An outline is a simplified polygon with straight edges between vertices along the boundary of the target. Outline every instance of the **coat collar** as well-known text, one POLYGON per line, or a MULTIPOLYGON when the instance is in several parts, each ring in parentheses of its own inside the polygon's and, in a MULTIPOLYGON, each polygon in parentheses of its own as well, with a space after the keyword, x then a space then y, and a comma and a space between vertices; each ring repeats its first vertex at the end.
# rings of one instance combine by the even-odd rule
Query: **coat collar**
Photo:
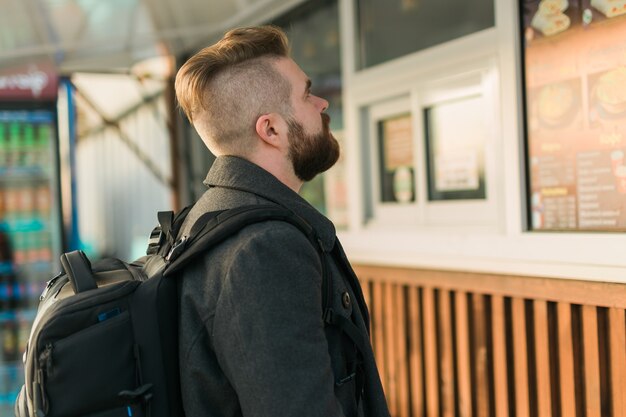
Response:
POLYGON ((330 252, 334 246, 336 232, 333 223, 299 195, 268 172, 260 167, 244 159, 233 156, 221 156, 215 160, 204 182, 205 186, 229 188, 251 193, 273 202, 290 210, 308 222, 317 232, 325 252, 330 252))

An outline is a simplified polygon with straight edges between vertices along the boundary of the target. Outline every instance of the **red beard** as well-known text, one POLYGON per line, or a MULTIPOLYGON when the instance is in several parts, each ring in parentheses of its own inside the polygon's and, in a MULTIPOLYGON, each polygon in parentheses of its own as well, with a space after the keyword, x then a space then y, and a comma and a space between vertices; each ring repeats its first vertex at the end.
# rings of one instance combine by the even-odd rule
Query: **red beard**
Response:
POLYGON ((330 131, 330 118, 327 114, 321 113, 322 125, 322 132, 315 134, 305 134, 303 125, 294 119, 289 119, 288 122, 289 157, 292 162, 295 174, 301 181, 310 181, 317 175, 331 168, 338 161, 340 154, 340 149, 339 144, 330 131))

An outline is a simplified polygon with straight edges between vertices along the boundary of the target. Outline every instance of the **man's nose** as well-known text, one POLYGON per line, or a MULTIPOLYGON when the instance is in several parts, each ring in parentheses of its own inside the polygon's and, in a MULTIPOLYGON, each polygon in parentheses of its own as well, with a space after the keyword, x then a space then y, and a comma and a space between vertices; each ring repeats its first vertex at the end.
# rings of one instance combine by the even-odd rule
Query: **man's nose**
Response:
POLYGON ((318 106, 320 109, 320 113, 324 112, 327 108, 328 110, 329 105, 328 101, 323 98, 316 96, 318 102, 318 106))

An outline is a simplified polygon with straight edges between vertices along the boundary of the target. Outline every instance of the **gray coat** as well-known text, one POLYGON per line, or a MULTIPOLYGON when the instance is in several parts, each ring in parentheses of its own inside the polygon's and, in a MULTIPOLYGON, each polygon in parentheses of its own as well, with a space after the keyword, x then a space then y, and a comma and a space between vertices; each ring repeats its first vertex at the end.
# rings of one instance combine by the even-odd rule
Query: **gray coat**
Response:
MULTIPOLYGON (((357 384, 354 379, 341 383, 349 374, 349 359, 354 356, 355 346, 334 326, 325 327, 322 317, 321 262, 317 251, 302 232, 286 222, 270 221, 251 225, 208 252, 184 271, 181 285, 180 360, 183 401, 187 417, 385 417, 389 415, 374 358, 369 343, 361 365, 365 375, 362 399, 357 403, 355 392, 357 384)), ((297 194, 260 167, 237 157, 220 157, 214 163, 205 182, 209 188, 189 213, 181 234, 187 234, 195 220, 203 213, 246 205, 275 203, 292 210, 316 229, 324 251, 343 254, 336 238, 333 224, 297 194)), ((334 259, 331 263, 332 281, 332 306, 335 312, 351 319, 366 336, 369 319, 366 307, 356 300, 362 300, 361 290, 349 265, 341 268, 334 259)))

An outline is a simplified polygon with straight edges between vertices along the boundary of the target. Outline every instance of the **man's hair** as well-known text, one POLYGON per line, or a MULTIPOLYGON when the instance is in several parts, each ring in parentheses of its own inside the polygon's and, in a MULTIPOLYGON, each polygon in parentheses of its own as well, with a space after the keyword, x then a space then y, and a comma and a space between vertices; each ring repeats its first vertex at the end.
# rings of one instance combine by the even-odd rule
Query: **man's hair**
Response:
POLYGON ((285 115, 291 115, 290 84, 278 71, 273 64, 276 59, 289 57, 289 47, 287 37, 281 29, 273 26, 241 28, 228 31, 219 42, 203 49, 188 60, 177 73, 175 84, 176 93, 179 104, 206 144, 214 152, 244 155, 249 149, 249 139, 254 136, 257 118, 264 114, 275 112, 285 115))

